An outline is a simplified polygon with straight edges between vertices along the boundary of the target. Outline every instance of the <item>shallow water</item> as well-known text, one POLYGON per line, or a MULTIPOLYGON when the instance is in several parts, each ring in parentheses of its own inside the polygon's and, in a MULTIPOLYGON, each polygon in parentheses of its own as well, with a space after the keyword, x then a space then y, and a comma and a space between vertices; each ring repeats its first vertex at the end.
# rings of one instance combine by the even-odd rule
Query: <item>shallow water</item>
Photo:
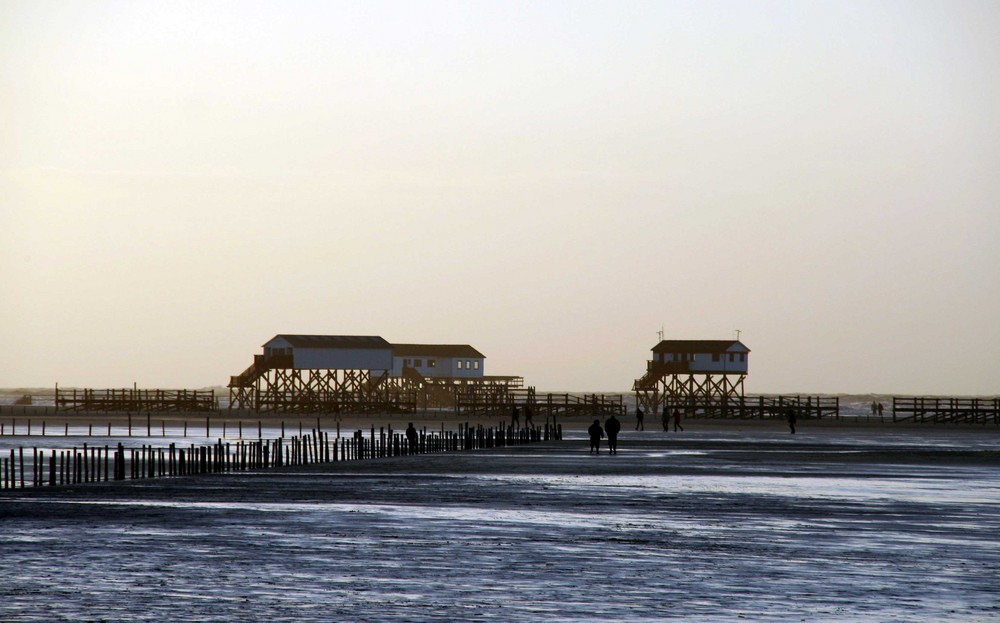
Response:
POLYGON ((454 455, 429 455, 270 472, 76 487, 0 497, 0 621, 104 620, 111 621, 421 621, 428 620, 565 621, 1000 621, 1000 605, 994 593, 1000 577, 1000 466, 992 454, 969 456, 968 451, 995 448, 996 437, 952 435, 932 442, 925 435, 873 444, 847 433, 791 440, 773 431, 729 433, 705 432, 681 438, 651 434, 626 438, 620 455, 588 456, 577 442, 454 455))

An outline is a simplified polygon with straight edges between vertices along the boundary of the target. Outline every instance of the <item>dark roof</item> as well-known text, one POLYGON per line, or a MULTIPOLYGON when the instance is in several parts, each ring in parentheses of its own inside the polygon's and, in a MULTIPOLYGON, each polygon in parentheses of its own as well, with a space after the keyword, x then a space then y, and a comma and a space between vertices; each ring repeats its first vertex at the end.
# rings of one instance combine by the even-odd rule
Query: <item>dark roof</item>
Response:
POLYGON ((271 339, 283 338, 295 348, 329 348, 352 349, 392 349, 391 345, 380 336, 340 336, 318 335, 300 335, 280 334, 271 339))
POLYGON ((417 357, 415 356, 434 357, 454 357, 477 358, 485 359, 485 356, 470 345, 425 344, 393 344, 394 356, 417 357))
POLYGON ((737 346, 736 352, 750 352, 748 348, 738 340, 663 340, 651 350, 655 353, 721 353, 728 352, 732 347, 737 346))

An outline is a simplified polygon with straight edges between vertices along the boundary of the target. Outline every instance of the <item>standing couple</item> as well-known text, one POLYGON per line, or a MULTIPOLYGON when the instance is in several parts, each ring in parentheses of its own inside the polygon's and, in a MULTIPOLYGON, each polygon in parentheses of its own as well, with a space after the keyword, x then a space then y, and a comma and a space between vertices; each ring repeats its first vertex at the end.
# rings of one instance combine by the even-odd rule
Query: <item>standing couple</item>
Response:
POLYGON ((588 432, 590 439, 590 452, 600 454, 600 441, 607 433, 609 450, 609 454, 617 454, 617 437, 621 429, 621 422, 612 414, 605 422, 603 429, 599 420, 595 419, 592 425, 588 428, 588 432))

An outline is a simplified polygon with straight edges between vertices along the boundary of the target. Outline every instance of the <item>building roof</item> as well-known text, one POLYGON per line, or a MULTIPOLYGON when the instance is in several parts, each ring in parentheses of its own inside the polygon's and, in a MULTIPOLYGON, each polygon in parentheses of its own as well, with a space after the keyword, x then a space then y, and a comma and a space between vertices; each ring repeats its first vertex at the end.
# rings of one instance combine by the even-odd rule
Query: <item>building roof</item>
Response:
POLYGON ((738 340, 663 340, 651 350, 655 353, 702 353, 751 352, 748 348, 738 340))
POLYGON ((444 357, 467 358, 478 358, 485 359, 484 355, 470 345, 426 344, 392 344, 394 356, 415 357, 444 357))
POLYGON ((279 334, 267 342, 269 343, 279 338, 286 341, 294 348, 327 348, 350 349, 391 349, 392 347, 386 340, 379 336, 344 336, 279 334))

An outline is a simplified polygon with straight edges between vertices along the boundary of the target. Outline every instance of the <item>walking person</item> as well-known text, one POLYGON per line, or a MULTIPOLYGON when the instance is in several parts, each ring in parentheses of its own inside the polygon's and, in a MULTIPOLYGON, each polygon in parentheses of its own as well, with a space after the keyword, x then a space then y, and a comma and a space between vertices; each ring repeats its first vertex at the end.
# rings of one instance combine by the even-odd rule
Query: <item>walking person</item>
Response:
POLYGON ((661 421, 664 432, 669 432, 669 415, 668 406, 664 405, 662 413, 661 421))
POLYGON ((516 404, 513 407, 511 417, 511 427, 520 427, 519 409, 516 404))
POLYGON ((790 434, 795 434, 796 430, 795 427, 797 419, 796 417, 796 413, 794 408, 789 408, 788 413, 788 423, 790 430, 790 434))
POLYGON ((608 438, 609 454, 617 454, 617 437, 621 429, 621 422, 612 414, 605 422, 604 428, 608 438))
POLYGON ((681 414, 679 409, 675 408, 673 415, 674 427, 674 432, 678 432, 678 430, 682 431, 684 430, 680 423, 681 419, 681 414))
POLYGON ((880 401, 877 405, 878 416, 879 416, 881 422, 884 422, 884 407, 883 405, 880 401))
POLYGON ((593 453, 599 454, 600 442, 604 435, 604 431, 600 424, 599 420, 595 419, 592 425, 588 428, 588 432, 590 440, 590 452, 593 453))
POLYGON ((524 423, 525 427, 534 427, 532 416, 532 410, 530 406, 526 404, 524 408, 524 423))
POLYGON ((636 425, 635 430, 644 430, 644 414, 641 408, 637 407, 636 410, 636 425))

